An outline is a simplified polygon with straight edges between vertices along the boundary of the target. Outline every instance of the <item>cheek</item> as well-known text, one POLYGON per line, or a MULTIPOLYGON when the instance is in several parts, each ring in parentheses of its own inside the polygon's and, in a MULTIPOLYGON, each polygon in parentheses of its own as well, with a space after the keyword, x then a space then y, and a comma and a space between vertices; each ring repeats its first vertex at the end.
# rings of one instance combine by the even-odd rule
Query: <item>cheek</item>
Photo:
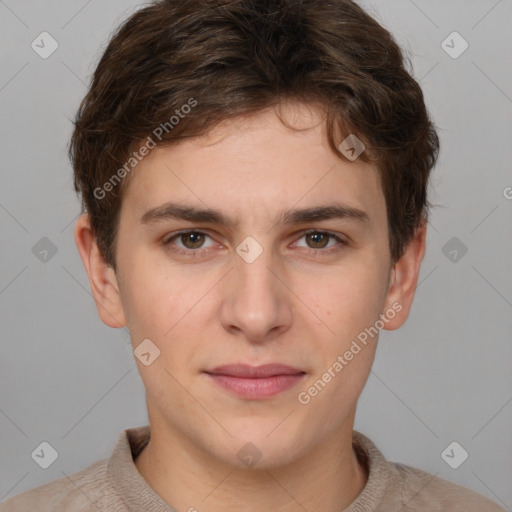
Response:
POLYGON ((153 265, 138 264, 138 270, 126 284, 124 291, 125 298, 123 302, 134 349, 142 340, 149 338, 159 349, 161 354, 160 361, 172 372, 183 373, 186 366, 183 362, 191 360, 198 341, 204 338, 205 318, 210 318, 215 305, 212 301, 213 294, 209 292, 218 280, 218 276, 208 277, 202 274, 195 276, 187 276, 177 267, 160 267, 153 265))
POLYGON ((366 264, 363 270, 358 270, 356 265, 349 272, 340 272, 330 283, 323 294, 319 293, 310 299, 317 307, 316 312, 329 328, 328 331, 322 323, 311 335, 308 342, 315 347, 309 347, 315 355, 314 373, 302 389, 303 394, 298 397, 300 403, 305 405, 307 411, 314 411, 315 423, 323 428, 335 428, 341 417, 346 417, 353 410, 369 376, 375 355, 379 331, 374 327, 383 307, 385 296, 384 279, 379 274, 379 269, 369 273, 366 264))
POLYGON ((138 265, 137 277, 133 276, 125 290, 128 323, 134 351, 143 340, 149 339, 158 348, 158 356, 148 367, 137 360, 140 374, 145 386, 147 395, 151 396, 153 400, 164 403, 169 399, 178 400, 174 403, 173 408, 182 408, 182 402, 176 398, 181 396, 179 382, 185 382, 189 377, 188 373, 190 369, 186 362, 193 359, 195 340, 200 337, 197 315, 201 313, 201 297, 205 292, 201 286, 195 288, 184 278, 179 278, 177 272, 171 275, 168 270, 148 266, 138 265))
POLYGON ((146 264, 135 259, 126 263, 122 290, 123 304, 129 327, 134 343, 140 338, 149 338, 162 339, 165 335, 185 312, 183 311, 188 305, 190 299, 187 295, 186 289, 182 289, 182 284, 178 279, 173 277, 168 270, 156 268, 152 265, 146 264), (138 269, 132 273, 130 269, 138 269))
POLYGON ((384 306, 387 286, 387 275, 384 268, 375 261, 365 262, 362 257, 359 262, 356 261, 345 267, 341 267, 317 280, 314 289, 310 283, 303 283, 303 291, 304 303, 312 305, 311 308, 329 329, 326 329, 326 335, 346 341, 357 335, 359 331, 375 323, 384 306))

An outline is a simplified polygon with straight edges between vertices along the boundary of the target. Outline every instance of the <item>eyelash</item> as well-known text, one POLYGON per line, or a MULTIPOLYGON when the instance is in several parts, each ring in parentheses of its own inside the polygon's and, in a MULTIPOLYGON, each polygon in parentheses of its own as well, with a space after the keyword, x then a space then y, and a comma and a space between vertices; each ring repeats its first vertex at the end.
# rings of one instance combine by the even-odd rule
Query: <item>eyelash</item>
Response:
MULTIPOLYGON (((187 257, 192 258, 202 254, 204 252, 208 252, 210 249, 180 249, 172 246, 171 242, 183 235, 194 233, 204 235, 211 238, 209 234, 200 230, 191 229, 182 231, 176 233, 162 244, 170 249, 169 250, 176 254, 187 257)), ((309 234, 318 234, 325 235, 337 241, 342 246, 346 246, 347 242, 332 233, 315 229, 311 229, 302 232, 300 239, 309 234)), ((339 251, 341 247, 332 247, 328 249, 309 249, 307 250, 315 256, 320 253, 329 254, 339 251)))

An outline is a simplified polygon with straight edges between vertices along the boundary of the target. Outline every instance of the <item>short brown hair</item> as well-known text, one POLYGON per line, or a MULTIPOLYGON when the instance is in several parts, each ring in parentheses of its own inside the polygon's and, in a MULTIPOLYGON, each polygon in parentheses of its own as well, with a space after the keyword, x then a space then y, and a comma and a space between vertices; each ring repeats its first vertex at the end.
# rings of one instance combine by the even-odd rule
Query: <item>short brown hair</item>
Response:
POLYGON ((439 154, 439 140, 426 108, 421 88, 406 69, 406 63, 410 64, 391 34, 351 0, 159 0, 137 11, 121 24, 107 46, 95 70, 90 87, 77 112, 69 152, 74 170, 74 185, 82 200, 82 209, 90 214, 92 229, 105 260, 115 269, 115 245, 122 195, 129 177, 126 164, 144 141, 155 140, 151 135, 161 125, 157 145, 171 144, 185 138, 204 134, 220 121, 257 112, 290 99, 324 106, 330 146, 343 158, 335 143, 335 133, 356 135, 367 146, 360 159, 376 162, 387 206, 390 251, 393 262, 397 260, 421 223, 427 220, 428 210, 427 192, 428 178, 439 154), (182 106, 194 103, 186 115, 179 116, 182 106), (117 188, 112 180, 115 176, 122 181, 117 188))

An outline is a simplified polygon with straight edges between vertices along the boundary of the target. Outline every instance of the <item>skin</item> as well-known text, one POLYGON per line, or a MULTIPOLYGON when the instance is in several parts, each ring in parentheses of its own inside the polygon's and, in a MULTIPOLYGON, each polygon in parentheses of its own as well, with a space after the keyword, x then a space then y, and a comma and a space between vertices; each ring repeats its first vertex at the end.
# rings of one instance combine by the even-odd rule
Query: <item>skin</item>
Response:
POLYGON ((117 243, 116 272, 104 262, 92 233, 86 213, 77 220, 74 237, 85 266, 101 320, 110 327, 129 327, 134 349, 147 337, 160 349, 160 355, 149 367, 136 360, 145 388, 152 440, 135 462, 137 469, 161 497, 179 511, 194 509, 215 512, 236 510, 339 511, 348 506, 365 487, 368 471, 357 459, 351 441, 357 401, 368 378, 376 349, 376 336, 305 406, 298 401, 298 393, 307 389, 350 348, 351 342, 397 302, 402 308, 383 327, 390 330, 400 328, 409 314, 425 249, 425 226, 420 227, 401 258, 393 264, 390 258, 385 200, 375 168, 359 159, 351 163, 334 154, 328 146, 322 113, 302 104, 286 104, 281 114, 299 131, 285 126, 271 109, 216 125, 207 135, 153 150, 137 167, 123 197, 117 243), (299 384, 264 401, 243 399, 221 388, 203 372, 221 364, 238 363, 258 365, 273 362, 286 364, 307 372, 299 384), (238 222, 233 227, 171 219, 144 225, 140 220, 145 212, 170 201, 218 209, 238 222), (294 225, 276 223, 279 211, 323 205, 338 202, 366 212, 368 223, 349 219, 331 219, 294 225), (261 245, 263 253, 250 264, 237 254, 236 247, 249 235, 261 245), (248 441, 257 447, 262 458, 249 469, 236 455, 248 441), (177 237, 168 245, 164 244, 175 232, 192 228, 207 234, 202 238, 177 237), (339 236, 346 244, 329 237, 304 235, 304 230, 312 228, 339 236), (171 247, 197 253, 194 258, 174 253, 171 247))

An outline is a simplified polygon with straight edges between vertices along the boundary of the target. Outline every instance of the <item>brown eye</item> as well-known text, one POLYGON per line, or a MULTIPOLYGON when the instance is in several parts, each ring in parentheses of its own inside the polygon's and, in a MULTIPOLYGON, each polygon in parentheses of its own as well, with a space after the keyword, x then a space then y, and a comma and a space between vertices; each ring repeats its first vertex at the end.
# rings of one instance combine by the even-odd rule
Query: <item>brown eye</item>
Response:
POLYGON ((215 243, 208 234, 200 231, 189 230, 176 233, 171 237, 163 241, 163 245, 169 250, 177 254, 184 256, 196 257, 197 255, 205 253, 211 249, 215 244, 215 243), (208 243, 207 239, 211 241, 208 243))
POLYGON ((313 232, 305 235, 307 241, 310 247, 314 249, 320 249, 326 247, 332 235, 320 232, 313 232))
POLYGON ((203 245, 205 236, 203 234, 198 232, 191 232, 185 233, 180 235, 180 239, 184 246, 189 249, 198 249, 203 245))
POLYGON ((325 255, 340 251, 347 245, 347 242, 338 236, 329 232, 312 229, 302 233, 301 239, 301 243, 296 243, 296 247, 301 247, 309 250, 311 254, 318 255, 325 254, 325 255))

